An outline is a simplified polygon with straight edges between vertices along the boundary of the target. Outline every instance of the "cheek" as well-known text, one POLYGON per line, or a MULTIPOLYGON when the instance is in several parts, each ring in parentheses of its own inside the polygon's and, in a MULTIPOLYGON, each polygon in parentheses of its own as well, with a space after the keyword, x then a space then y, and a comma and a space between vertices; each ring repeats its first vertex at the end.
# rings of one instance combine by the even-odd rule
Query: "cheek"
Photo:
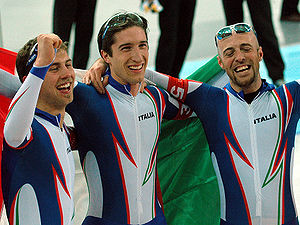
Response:
POLYGON ((47 79, 46 77, 42 85, 42 88, 53 89, 57 88, 56 87, 57 81, 58 80, 53 78, 53 77, 50 78, 49 76, 47 79))
POLYGON ((221 64, 221 68, 224 69, 229 69, 231 64, 230 60, 226 60, 226 59, 222 61, 221 64))

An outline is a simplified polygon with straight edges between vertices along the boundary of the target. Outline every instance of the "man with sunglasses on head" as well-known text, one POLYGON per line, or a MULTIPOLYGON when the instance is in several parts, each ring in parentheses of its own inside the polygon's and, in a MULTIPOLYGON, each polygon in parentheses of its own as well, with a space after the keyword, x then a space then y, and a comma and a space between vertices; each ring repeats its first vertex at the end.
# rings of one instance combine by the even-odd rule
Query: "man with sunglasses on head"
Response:
POLYGON ((255 31, 247 24, 242 23, 222 28, 217 33, 215 39, 218 52, 218 63, 226 72, 230 81, 222 90, 204 83, 187 80, 181 80, 165 75, 152 72, 145 76, 165 89, 176 98, 191 107, 200 119, 203 124, 210 148, 212 160, 218 180, 221 204, 221 225, 242 225, 246 224, 273 225, 277 224, 292 225, 299 224, 293 198, 292 187, 292 168, 294 144, 296 128, 300 115, 300 80, 288 83, 276 89, 272 84, 268 84, 260 75, 259 64, 263 57, 263 52, 258 43, 255 31))
POLYGON ((226 21, 226 25, 236 24, 244 21, 244 12, 243 3, 246 2, 248 7, 252 22, 257 32, 259 44, 263 47, 264 51, 264 60, 269 76, 272 80, 273 84, 277 87, 285 83, 284 74, 284 70, 285 66, 280 52, 280 48, 274 28, 272 20, 272 14, 270 0, 222 0, 226 21))
POLYGON ((51 34, 43 34, 27 42, 18 53, 16 61, 17 71, 20 79, 23 83, 13 99, 5 122, 2 161, 2 181, 3 195, 8 218, 11 225, 15 224, 26 225, 32 224, 39 225, 51 225, 56 224, 67 225, 72 224, 74 209, 73 199, 74 169, 74 162, 69 141, 69 134, 63 122, 66 107, 73 99, 74 72, 71 61, 67 53, 67 47, 58 36, 51 34))

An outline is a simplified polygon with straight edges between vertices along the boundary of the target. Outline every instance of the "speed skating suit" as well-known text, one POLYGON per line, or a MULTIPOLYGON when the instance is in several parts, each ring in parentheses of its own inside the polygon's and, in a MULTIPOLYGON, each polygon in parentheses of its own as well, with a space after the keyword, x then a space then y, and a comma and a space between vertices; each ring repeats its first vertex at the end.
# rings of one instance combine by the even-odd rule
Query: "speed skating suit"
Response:
POLYGON ((181 80, 153 72, 147 74, 147 78, 165 89, 175 97, 189 106, 197 115, 203 125, 210 148, 212 160, 219 184, 221 207, 221 225, 297 225, 298 221, 292 189, 292 169, 296 128, 300 113, 300 80, 288 83, 276 89, 264 80, 258 94, 249 105, 243 98, 243 92, 238 93, 233 90, 229 83, 222 89, 200 82, 188 80, 181 80))
POLYGON ((135 97, 130 94, 130 85, 122 85, 110 76, 105 95, 101 95, 92 87, 78 82, 74 89, 74 101, 68 105, 67 110, 72 117, 78 138, 78 148, 89 190, 89 204, 87 216, 83 224, 112 225, 135 224, 160 225, 166 224, 161 206, 158 201, 157 192, 158 188, 156 164, 157 148, 160 132, 160 126, 163 117, 169 119, 184 119, 192 114, 190 109, 168 96, 166 92, 156 87, 148 86, 143 93, 138 93, 135 97))
POLYGON ((66 126, 62 130, 59 125, 61 119, 60 115, 54 116, 35 107, 38 99, 40 89, 48 69, 48 67, 32 67, 30 73, 12 101, 6 121, 4 132, 4 136, 2 162, 2 181, 4 201, 10 225, 70 225, 74 214, 73 193, 73 188, 75 171, 74 166, 74 161, 70 146, 66 126))

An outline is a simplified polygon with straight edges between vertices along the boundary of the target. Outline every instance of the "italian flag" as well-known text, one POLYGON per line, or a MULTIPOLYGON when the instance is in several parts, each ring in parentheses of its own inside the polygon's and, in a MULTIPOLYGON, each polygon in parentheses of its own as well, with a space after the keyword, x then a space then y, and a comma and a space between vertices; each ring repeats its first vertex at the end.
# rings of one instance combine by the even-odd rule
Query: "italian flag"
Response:
MULTIPOLYGON (((4 70, 12 74, 16 73, 15 72, 15 65, 17 53, 1 48, 0 49, 0 69, 4 70)), ((4 122, 6 118, 8 108, 11 101, 12 100, 0 95, 0 178, 1 176, 1 164, 2 152, 3 132, 4 122)), ((1 178, 0 180, 0 217, 2 216, 3 202, 2 189, 1 178)))
MULTIPOLYGON (((198 118, 193 118, 183 121, 163 121, 158 149, 158 172, 163 198, 165 216, 169 225, 220 225, 220 208, 219 191, 216 176, 212 165, 209 148, 203 128, 198 118)), ((214 83, 224 78, 224 72, 218 64, 216 56, 214 57, 186 79, 201 81, 207 83, 214 83)))

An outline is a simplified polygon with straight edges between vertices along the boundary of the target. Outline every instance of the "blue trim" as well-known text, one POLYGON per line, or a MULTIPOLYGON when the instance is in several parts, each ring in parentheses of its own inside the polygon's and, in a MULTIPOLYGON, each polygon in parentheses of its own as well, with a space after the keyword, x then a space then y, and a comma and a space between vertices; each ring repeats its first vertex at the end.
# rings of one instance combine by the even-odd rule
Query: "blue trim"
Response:
POLYGON ((35 114, 38 116, 48 121, 54 125, 55 126, 60 127, 60 124, 59 124, 61 120, 61 114, 59 114, 56 116, 50 114, 37 108, 36 107, 35 114))
POLYGON ((38 77, 43 80, 44 80, 45 77, 47 73, 50 66, 51 65, 46 65, 48 66, 39 67, 33 66, 31 70, 30 69, 30 73, 38 77))
MULTIPOLYGON (((259 95, 266 91, 270 91, 276 88, 275 87, 273 84, 266 83, 268 82, 264 79, 262 79, 262 88, 261 86, 259 95)), ((243 91, 237 92, 231 87, 230 83, 227 83, 225 86, 226 89, 233 94, 233 95, 238 96, 243 99, 244 99, 244 93, 243 91)))
POLYGON ((109 81, 108 79, 109 84, 119 91, 125 94, 130 95, 131 95, 130 93, 131 87, 130 89, 130 84, 126 84, 126 85, 121 84, 112 77, 111 74, 110 70, 107 70, 105 75, 108 75, 109 77, 109 81))

